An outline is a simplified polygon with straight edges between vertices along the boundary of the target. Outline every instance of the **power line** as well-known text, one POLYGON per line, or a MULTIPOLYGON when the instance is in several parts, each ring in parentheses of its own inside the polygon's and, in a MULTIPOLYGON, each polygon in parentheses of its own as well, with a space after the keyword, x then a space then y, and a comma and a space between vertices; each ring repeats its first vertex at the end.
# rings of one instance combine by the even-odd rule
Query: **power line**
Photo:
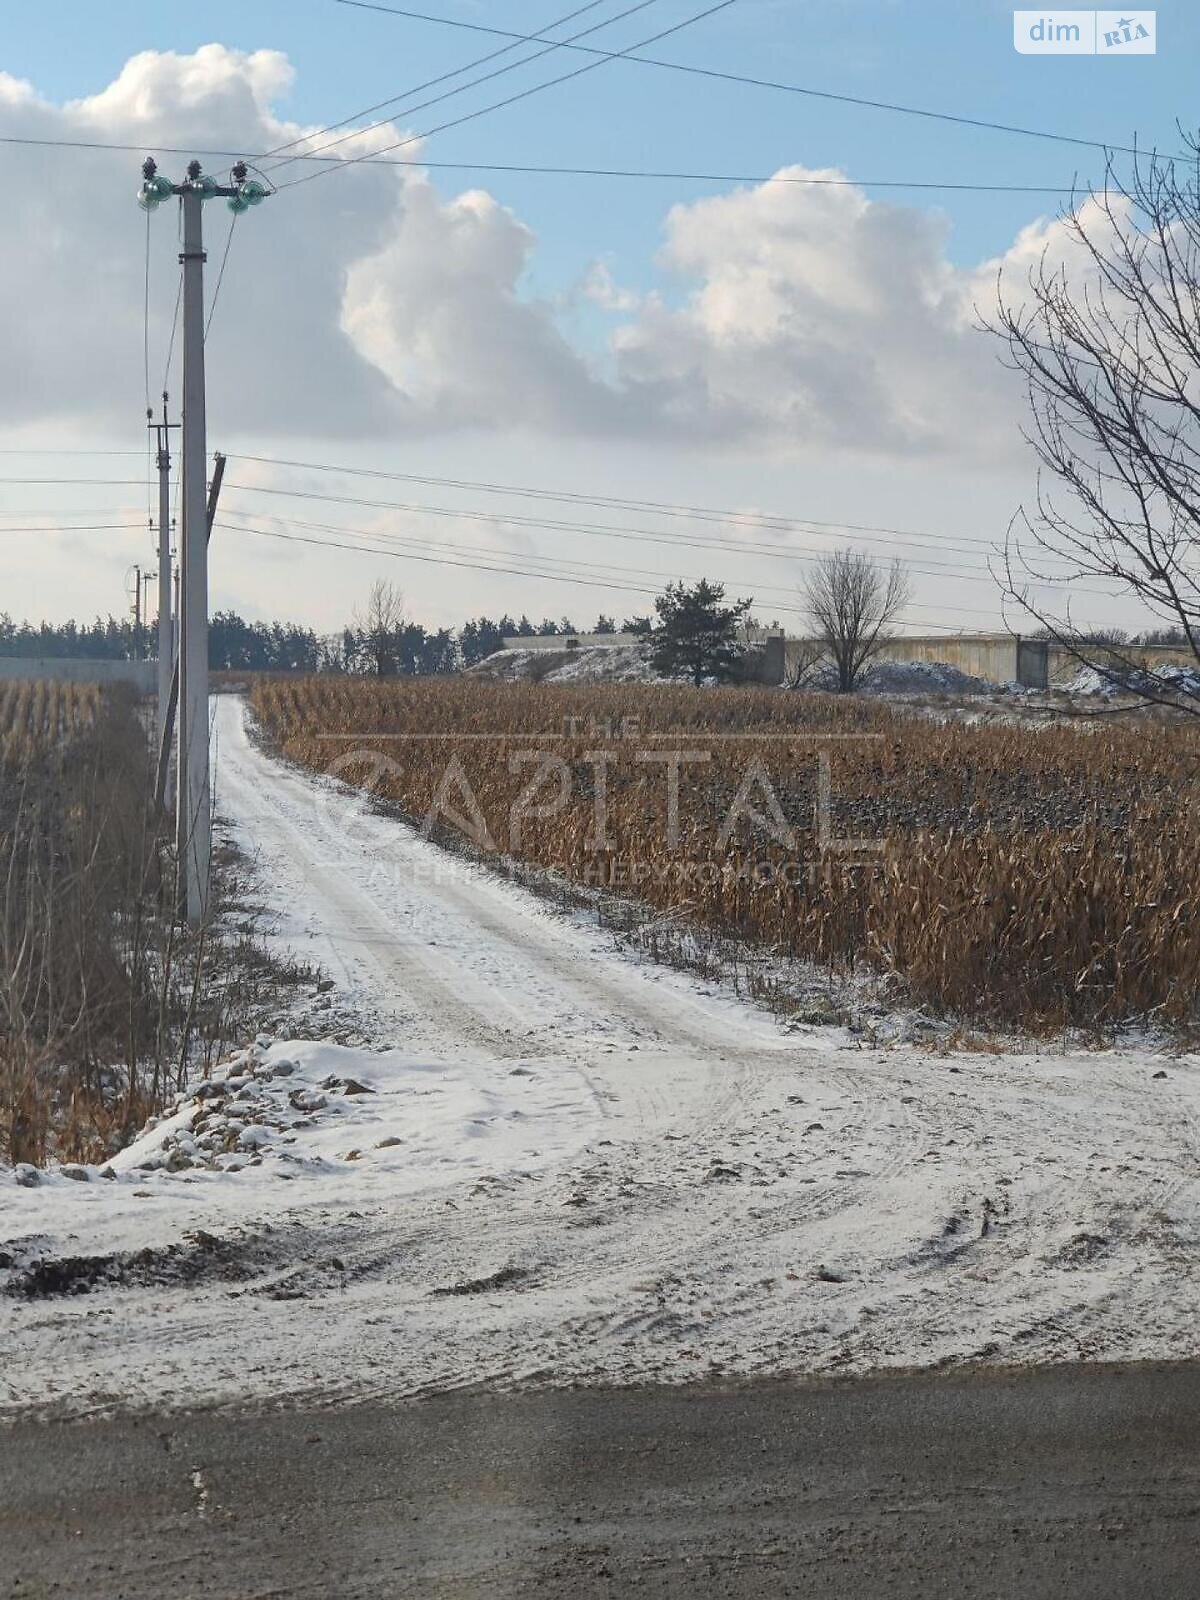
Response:
MULTIPOLYGON (((531 528, 543 531, 609 538, 641 545, 652 543, 674 549, 711 550, 730 554, 813 564, 829 552, 810 546, 767 544, 715 539, 698 539, 651 530, 511 516, 490 511, 467 511, 435 506, 378 501, 231 484, 229 489, 295 498, 402 511, 422 515, 531 528)), ((913 573, 923 576, 995 585, 994 577, 920 555, 906 564, 913 573)), ((234 507, 241 515, 251 514, 234 507)), ((1100 591, 1076 591, 1096 594, 1100 591)))
MULTIPOLYGON (((526 175, 563 176, 637 180, 876 188, 988 193, 1016 193, 1072 195, 1079 192, 1078 185, 999 184, 917 179, 883 179, 783 176, 776 174, 750 174, 460 161, 456 162, 397 158, 369 153, 350 162, 342 156, 302 154, 288 159, 304 163, 318 163, 336 169, 350 164, 415 169, 492 172, 526 175)), ((41 147, 121 153, 143 153, 146 145, 51 139, 29 139, 0 135, 0 144, 33 145, 41 147)), ((236 157, 241 153, 235 150, 154 145, 159 154, 183 154, 201 157, 236 157)), ((246 159, 259 162, 267 158, 261 154, 246 159)))
MULTIPOLYGON (((682 73, 873 109, 1123 154, 1147 154, 1134 147, 1043 130, 809 87, 622 52, 605 52, 597 48, 564 42, 561 47, 608 59, 621 59, 682 73)), ((528 39, 525 35, 484 25, 402 9, 365 0, 336 0, 343 5, 517 40, 528 39)), ((630 47, 637 51, 645 46, 630 47)))
MULTIPOLYGON (((151 242, 150 233, 150 213, 146 212, 143 324, 144 396, 146 416, 148 420, 151 414, 150 383, 149 323, 151 242)), ((147 430, 146 467, 147 524, 152 526, 153 506, 153 484, 154 450, 147 430)))
MULTIPOLYGON (((408 116, 512 72, 550 53, 568 41, 551 41, 545 48, 468 81, 420 103, 399 108, 387 118, 347 133, 318 148, 322 154, 350 140, 391 125, 398 115, 408 116)), ((635 4, 571 36, 572 40, 585 37, 599 30, 658 3, 658 0, 635 0, 635 4)), ((286 159, 280 166, 289 164, 286 159)))
POLYGON ((18 527, 0 527, 0 533, 32 534, 37 533, 65 533, 81 531, 123 531, 140 534, 144 531, 139 525, 128 522, 97 524, 45 525, 18 527))
MULTIPOLYGON (((727 174, 662 170, 538 165, 509 163, 455 162, 364 157, 360 161, 367 166, 375 164, 419 169, 506 173, 518 175, 557 175, 617 179, 780 185, 929 190, 986 193, 1025 193, 1071 195, 1079 191, 1072 185, 974 183, 948 180, 866 179, 862 178, 765 174, 727 174)), ((340 160, 336 158, 298 156, 296 160, 340 160)))
MULTIPOLYGON (((395 559, 493 574, 511 575, 643 595, 651 595, 659 592, 657 588, 596 579, 591 579, 509 566, 491 565, 355 543, 306 535, 243 527, 229 530, 253 536, 306 544, 324 548, 336 548, 395 559)), ((775 604, 773 610, 804 615, 804 607, 775 604)), ((899 623, 898 626, 917 627, 916 623, 899 623)), ((221 526, 229 527, 222 516, 221 526)), ((953 608, 938 608, 942 613, 953 608)))
POLYGON ((150 400, 149 318, 150 282, 150 213, 146 212, 145 246, 143 341, 145 406, 148 413, 151 409, 150 400))
POLYGON ((228 458, 276 466, 466 490, 510 495, 526 498, 615 509, 755 529, 808 532, 816 528, 829 528, 841 531, 884 534, 907 539, 947 540, 961 544, 977 544, 994 550, 995 540, 965 534, 913 529, 767 513, 741 513, 730 510, 641 499, 563 491, 478 480, 467 480, 387 471, 227 452, 228 458))
POLYGON ((239 214, 235 212, 231 216, 225 244, 204 330, 204 340, 207 341, 217 306, 239 214))
MULTIPOLYGON (((310 139, 314 140, 345 126, 361 117, 365 117, 469 71, 512 52, 516 47, 515 43, 509 43, 448 72, 442 74, 356 112, 311 134, 304 135, 267 152, 261 160, 280 154, 310 139)), ((594 9, 606 0, 588 0, 588 3, 547 24, 538 35, 528 37, 528 42, 534 42, 546 36, 553 30, 594 9)), ((281 161, 275 169, 289 163, 281 161)), ((574 39, 585 36, 579 33, 574 39)), ((528 56, 525 60, 536 59, 528 56)))
POLYGON ((0 519, 56 518, 65 515, 81 516, 86 515, 139 515, 138 508, 127 503, 110 506, 59 506, 47 508, 31 507, 23 507, 0 510, 0 519))
POLYGON ((181 304, 183 284, 183 271, 181 266, 179 276, 174 309, 163 376, 162 391, 165 395, 169 388, 169 379, 181 304))
MULTIPOLYGON (((571 576, 577 573, 594 576, 606 572, 630 573, 655 578, 659 593, 665 575, 656 570, 598 562, 580 562, 561 557, 525 554, 520 559, 537 563, 540 567, 561 566, 565 573, 548 572, 548 576, 571 576)), ((384 541, 419 551, 428 551, 428 542, 388 530, 374 530, 319 523, 287 517, 287 526, 384 541)), ((924 605, 916 601, 909 609, 977 616, 993 616, 995 611, 966 606, 924 605)), ((495 552, 488 547, 457 543, 452 541, 439 541, 436 548, 503 559, 503 552, 495 552)), ((795 596, 795 587, 753 583, 755 594, 795 596)), ((811 564, 822 559, 815 555, 797 555, 791 558, 811 564)), ((262 514, 251 514, 234 507, 234 514, 244 519, 251 516, 264 521, 262 514)), ((247 526, 241 531, 258 532, 263 530, 247 526)), ((735 583, 734 579, 717 579, 727 584, 735 583)), ((684 578, 693 579, 695 575, 682 574, 684 578)))
MULTIPOLYGON (((571 71, 534 85, 507 97, 384 147, 378 154, 386 154, 526 99, 549 88, 574 79, 603 65, 610 56, 606 55, 598 60, 592 60, 571 71)), ((731 6, 737 0, 716 0, 716 3, 647 39, 630 46, 628 50, 635 50, 681 31, 731 6)), ((313 181, 335 170, 344 170, 367 157, 353 157, 333 167, 327 167, 280 186, 280 192, 313 181)), ((617 58, 625 52, 617 52, 612 58, 617 58)))

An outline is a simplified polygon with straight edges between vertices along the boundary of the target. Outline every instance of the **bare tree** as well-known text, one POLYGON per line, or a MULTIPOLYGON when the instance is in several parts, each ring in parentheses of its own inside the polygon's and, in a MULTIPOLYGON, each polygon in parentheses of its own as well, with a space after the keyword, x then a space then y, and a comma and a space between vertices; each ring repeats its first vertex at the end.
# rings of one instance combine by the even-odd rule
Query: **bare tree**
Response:
POLYGON ((838 692, 851 693, 858 687, 864 669, 888 642, 890 626, 910 599, 911 589, 905 572, 899 561, 884 569, 863 551, 844 549, 821 557, 805 581, 804 602, 814 633, 838 671, 838 692))
POLYGON ((1167 628, 1177 631, 1200 668, 1200 142, 1189 137, 1190 161, 1137 157, 1125 177, 1108 161, 1104 186, 1078 199, 1061 218, 1064 249, 1041 257, 1020 285, 998 280, 997 310, 983 325, 1005 342, 1009 362, 1026 380, 1032 420, 1026 433, 1040 464, 1036 509, 1018 512, 1010 529, 1001 575, 1006 595, 1073 658, 1149 702, 1178 705, 1200 715, 1200 691, 1186 673, 1173 683, 1145 670, 1134 649, 1075 621, 1069 596, 1082 580, 1104 580, 1108 592, 1135 599, 1167 628), (1069 597, 1060 606, 1035 598, 1056 586, 1069 597))
POLYGON ((801 639, 787 641, 785 668, 785 681, 788 688, 797 690, 807 687, 815 677, 826 657, 826 647, 820 639, 801 639))
POLYGON ((361 647, 373 673, 378 676, 392 675, 398 670, 399 659, 398 636, 409 623, 403 592, 388 580, 379 579, 373 584, 365 607, 354 615, 355 627, 361 638, 361 647))

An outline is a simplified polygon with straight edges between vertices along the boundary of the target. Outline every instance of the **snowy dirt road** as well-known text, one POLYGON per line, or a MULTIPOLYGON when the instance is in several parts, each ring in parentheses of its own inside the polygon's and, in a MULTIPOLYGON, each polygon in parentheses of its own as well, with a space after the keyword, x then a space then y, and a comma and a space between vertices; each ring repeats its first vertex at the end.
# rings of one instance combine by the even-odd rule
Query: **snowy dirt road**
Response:
POLYGON ((250 860, 272 943, 328 972, 337 1009, 361 1018, 371 1049, 267 1039, 235 1070, 232 1112, 260 1129, 228 1171, 165 1170, 163 1138, 194 1142, 208 1112, 195 1100, 116 1161, 117 1181, 0 1183, 0 1400, 10 1408, 49 1402, 75 1413, 131 1402, 184 1405, 302 1396, 315 1403, 403 1397, 466 1388, 866 1370, 984 1360, 1023 1363, 1200 1354, 1200 1061, 1129 1052, 1000 1056, 872 1049, 834 1029, 792 1031, 713 985, 634 959, 580 914, 565 915, 369 809, 338 785, 283 767, 256 748, 241 699, 219 697, 216 718, 218 808, 250 860))

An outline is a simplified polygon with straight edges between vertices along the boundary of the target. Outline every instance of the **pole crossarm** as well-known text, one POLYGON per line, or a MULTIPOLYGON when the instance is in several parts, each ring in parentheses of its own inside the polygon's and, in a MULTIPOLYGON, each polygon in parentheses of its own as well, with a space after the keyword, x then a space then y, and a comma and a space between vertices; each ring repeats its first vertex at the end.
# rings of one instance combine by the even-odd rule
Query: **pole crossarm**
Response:
POLYGON ((231 211, 237 214, 256 206, 275 192, 274 187, 261 178, 250 178, 250 168, 244 160, 239 160, 231 170, 232 183, 224 184, 202 172, 199 161, 190 161, 185 180, 175 182, 158 173, 154 157, 147 157, 143 165, 143 182, 137 197, 139 206, 150 212, 168 198, 196 195, 203 201, 214 198, 225 198, 231 211))

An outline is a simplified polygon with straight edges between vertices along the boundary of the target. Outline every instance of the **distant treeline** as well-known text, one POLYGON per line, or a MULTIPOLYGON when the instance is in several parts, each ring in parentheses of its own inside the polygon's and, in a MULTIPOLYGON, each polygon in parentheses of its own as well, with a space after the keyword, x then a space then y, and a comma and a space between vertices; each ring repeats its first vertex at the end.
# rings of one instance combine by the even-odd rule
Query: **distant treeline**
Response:
MULTIPOLYGON (((351 623, 336 633, 322 634, 300 624, 252 622, 229 610, 213 615, 209 630, 210 667, 214 670, 278 671, 413 675, 447 674, 475 664, 502 647, 504 637, 618 631, 615 620, 601 615, 591 629, 578 630, 568 617, 532 622, 527 616, 471 619, 460 629, 430 629, 407 620, 381 637, 378 630, 351 623)), ((156 627, 110 617, 89 623, 17 623, 6 613, 0 613, 0 656, 126 660, 153 658, 157 653, 156 627)), ((648 631, 648 618, 628 618, 622 626, 625 631, 648 631)))

